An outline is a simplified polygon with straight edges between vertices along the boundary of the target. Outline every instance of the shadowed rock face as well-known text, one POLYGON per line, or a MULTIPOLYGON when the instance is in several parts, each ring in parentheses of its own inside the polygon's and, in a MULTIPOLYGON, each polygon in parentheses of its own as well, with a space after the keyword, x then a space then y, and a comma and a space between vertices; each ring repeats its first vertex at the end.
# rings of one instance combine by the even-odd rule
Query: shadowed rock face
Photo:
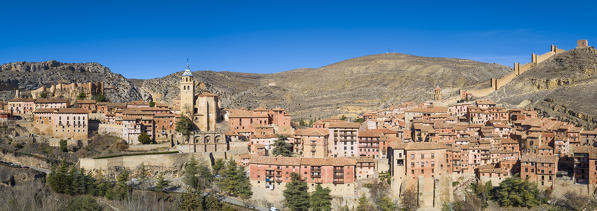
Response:
POLYGON ((517 105, 524 107, 536 108, 542 111, 548 116, 552 116, 567 120, 589 128, 593 128, 597 126, 597 51, 593 48, 583 48, 571 50, 555 56, 539 64, 535 67, 524 73, 488 97, 498 102, 511 105, 517 105))
POLYGON ((18 62, 5 64, 0 67, 0 85, 0 99, 6 100, 14 97, 14 89, 27 90, 31 90, 36 89, 42 86, 49 86, 60 82, 67 83, 104 82, 105 89, 104 91, 106 96, 110 101, 117 102, 122 102, 132 100, 140 100, 141 96, 132 83, 119 74, 112 73, 110 69, 98 63, 63 63, 55 61, 46 61, 44 62, 18 62))
MULTIPOLYGON (((229 72, 195 71, 193 75, 196 81, 205 83, 208 91, 219 94, 225 107, 248 107, 255 108, 259 106, 287 108, 295 119, 325 117, 331 115, 343 113, 357 113, 378 108, 395 103, 410 101, 415 101, 419 102, 433 99, 433 88, 440 86, 443 90, 444 96, 457 94, 459 88, 465 88, 470 89, 474 87, 487 86, 490 78, 503 76, 511 70, 507 67, 496 64, 490 64, 461 59, 421 57, 409 55, 392 53, 360 57, 344 61, 319 68, 298 69, 274 74, 249 74, 229 72)), ((179 90, 178 85, 181 75, 181 71, 164 77, 143 81, 139 89, 144 99, 152 98, 157 101, 163 100, 170 102, 178 96, 179 90)))

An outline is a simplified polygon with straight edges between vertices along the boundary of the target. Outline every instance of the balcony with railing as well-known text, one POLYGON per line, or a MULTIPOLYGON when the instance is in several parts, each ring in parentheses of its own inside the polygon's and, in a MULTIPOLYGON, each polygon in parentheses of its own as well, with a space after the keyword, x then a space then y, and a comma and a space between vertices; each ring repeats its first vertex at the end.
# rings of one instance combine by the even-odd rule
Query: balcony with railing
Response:
POLYGON ((342 178, 334 178, 333 180, 333 184, 344 184, 344 179, 342 178))
POLYGON ((321 178, 321 173, 319 172, 311 172, 311 178, 321 178))

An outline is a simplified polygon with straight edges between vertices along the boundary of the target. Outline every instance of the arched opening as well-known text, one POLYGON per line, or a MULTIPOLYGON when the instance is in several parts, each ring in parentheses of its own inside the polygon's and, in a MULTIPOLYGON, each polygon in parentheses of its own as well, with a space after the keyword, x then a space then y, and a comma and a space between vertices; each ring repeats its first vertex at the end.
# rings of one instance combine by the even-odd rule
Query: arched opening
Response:
POLYGON ((206 135, 204 138, 204 152, 207 152, 207 148, 208 144, 210 141, 210 136, 206 135))
POLYGON ((218 152, 217 151, 217 148, 219 143, 221 143, 221 137, 220 135, 216 135, 215 137, 214 144, 214 151, 218 152))

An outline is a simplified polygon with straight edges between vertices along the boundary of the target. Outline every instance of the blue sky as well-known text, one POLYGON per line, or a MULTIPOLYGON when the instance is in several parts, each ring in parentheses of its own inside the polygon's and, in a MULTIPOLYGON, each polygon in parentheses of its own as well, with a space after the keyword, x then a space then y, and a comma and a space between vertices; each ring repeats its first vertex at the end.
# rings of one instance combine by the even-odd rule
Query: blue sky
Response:
POLYGON ((597 4, 590 1, 351 1, 233 1, 227 0, 205 1, 116 1, 104 0, 68 1, 15 1, 1 1, 0 20, 0 62, 56 60, 66 62, 98 62, 129 78, 149 78, 160 77, 184 69, 188 57, 191 62, 191 69, 261 73, 271 73, 306 67, 318 67, 346 59, 389 51, 423 56, 464 58, 510 65, 515 61, 528 62, 532 52, 542 53, 549 50, 550 43, 566 50, 575 47, 577 39, 588 39, 590 45, 597 40, 597 22, 594 15, 597 4))

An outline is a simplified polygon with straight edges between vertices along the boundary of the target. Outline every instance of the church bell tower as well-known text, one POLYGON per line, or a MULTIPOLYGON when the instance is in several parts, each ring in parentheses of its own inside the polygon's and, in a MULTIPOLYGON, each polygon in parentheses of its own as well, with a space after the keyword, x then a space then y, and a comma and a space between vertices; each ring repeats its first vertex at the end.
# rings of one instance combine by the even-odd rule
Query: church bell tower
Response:
POLYGON ((183 72, 180 84, 180 109, 181 113, 187 116, 192 119, 194 104, 194 89, 195 85, 192 74, 189 67, 189 63, 187 61, 187 66, 184 72, 183 72))

